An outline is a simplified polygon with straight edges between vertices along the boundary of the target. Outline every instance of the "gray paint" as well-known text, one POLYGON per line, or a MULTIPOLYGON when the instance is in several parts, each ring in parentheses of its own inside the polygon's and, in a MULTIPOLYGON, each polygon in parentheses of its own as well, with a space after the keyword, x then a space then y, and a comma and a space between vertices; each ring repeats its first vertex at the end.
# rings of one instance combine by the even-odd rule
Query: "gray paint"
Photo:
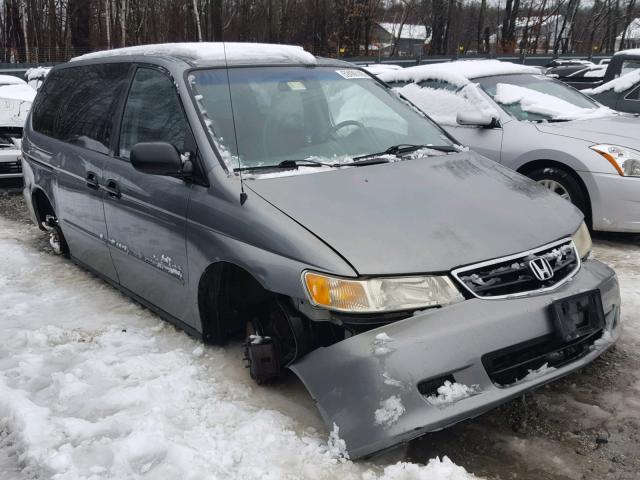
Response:
POLYGON ((553 123, 536 123, 519 121, 511 117, 486 95, 487 101, 492 102, 500 113, 500 127, 491 129, 484 128, 444 125, 445 129, 461 143, 489 158, 515 170, 525 167, 528 163, 540 160, 551 160, 567 166, 583 178, 591 203, 593 228, 597 230, 631 232, 640 232, 640 177, 621 177, 609 162, 589 147, 598 144, 611 144, 640 150, 640 138, 636 133, 640 127, 640 118, 627 114, 615 114, 599 118, 553 123))
MULTIPOLYGON (((106 156, 94 158, 78 148, 34 133, 28 120, 23 145, 25 160, 25 198, 35 219, 32 196, 38 190, 47 196, 59 215, 65 235, 73 239, 71 255, 152 306, 166 318, 178 321, 193 332, 203 331, 197 303, 198 284, 207 267, 217 262, 228 262, 246 269, 267 289, 299 301, 305 298, 300 273, 309 268, 351 278, 364 273, 403 274, 413 272, 446 272, 465 263, 499 257, 572 235, 582 218, 575 208, 511 171, 473 153, 418 159, 405 162, 290 177, 247 181, 248 201, 240 204, 240 178, 225 169, 203 129, 184 82, 184 74, 190 65, 183 60, 145 56, 101 60, 152 63, 167 69, 174 79, 196 142, 208 185, 188 183, 172 178, 146 176, 132 170, 126 162, 106 156), (100 185, 117 179, 123 197, 114 199, 102 188, 93 192, 81 182, 88 170, 96 171, 100 185), (168 270, 148 260, 163 254, 171 258, 168 270), (75 233, 70 224, 82 224, 89 234, 75 233), (83 158, 73 166, 67 161, 74 154, 83 158), (99 263, 113 256, 111 266, 99 263), (177 266, 181 275, 172 274, 177 266)), ((474 362, 481 349, 506 346, 509 342, 548 330, 545 308, 551 298, 550 294, 525 299, 490 302, 475 300, 428 312, 384 328, 401 348, 384 360, 367 354, 374 330, 315 352, 292 366, 315 397, 328 424, 337 421, 355 458, 480 412, 553 376, 506 391, 488 388, 474 362), (475 373, 487 391, 449 410, 425 410, 424 400, 402 395, 408 413, 388 430, 374 427, 370 415, 391 392, 379 378, 386 371, 415 391, 415 379, 435 372, 436 367, 455 372, 460 381, 472 381, 475 373)), ((619 304, 617 285, 611 271, 597 262, 588 261, 574 280, 552 294, 557 297, 587 288, 602 288, 607 306, 619 304)), ((602 348, 557 373, 562 374, 594 359, 602 348)))

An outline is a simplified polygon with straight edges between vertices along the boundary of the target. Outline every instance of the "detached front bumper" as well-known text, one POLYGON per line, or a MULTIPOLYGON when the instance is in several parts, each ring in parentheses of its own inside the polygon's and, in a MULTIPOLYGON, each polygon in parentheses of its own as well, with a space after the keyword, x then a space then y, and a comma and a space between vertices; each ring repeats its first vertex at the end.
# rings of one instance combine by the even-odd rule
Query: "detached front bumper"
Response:
POLYGON ((623 177, 619 175, 587 172, 580 174, 590 194, 592 206, 593 228, 596 230, 622 232, 640 232, 640 177, 623 177))
POLYGON ((597 261, 586 261, 573 279, 552 292, 537 296, 500 300, 471 299, 445 308, 418 313, 410 318, 357 335, 326 348, 315 350, 290 367, 301 379, 315 400, 330 431, 336 423, 352 459, 364 456, 481 414, 525 392, 569 373, 591 362, 612 345, 620 335, 620 299, 618 281, 612 269, 597 261), (501 350, 555 333, 548 307, 555 300, 595 289, 600 289, 606 324, 602 338, 586 348, 586 352, 569 363, 504 387, 493 382, 483 363, 483 356, 501 350), (433 406, 422 392, 433 381, 440 382, 447 378, 468 386, 476 386, 473 395, 454 402, 433 406))

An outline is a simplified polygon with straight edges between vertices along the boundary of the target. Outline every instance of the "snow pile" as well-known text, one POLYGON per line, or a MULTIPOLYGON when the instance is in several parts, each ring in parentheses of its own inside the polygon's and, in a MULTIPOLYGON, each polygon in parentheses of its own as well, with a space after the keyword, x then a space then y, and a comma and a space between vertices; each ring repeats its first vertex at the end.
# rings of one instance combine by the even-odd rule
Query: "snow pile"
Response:
MULTIPOLYGON (((476 479, 476 477, 467 473, 465 469, 455 464, 445 455, 441 461, 438 457, 429 460, 428 464, 423 467, 410 463, 401 462, 385 468, 383 479, 388 480, 471 480, 476 479)), ((367 473, 361 478, 364 480, 377 480, 375 476, 367 473)))
POLYGON ((231 65, 249 65, 262 62, 269 63, 285 63, 316 64, 316 58, 300 46, 258 43, 220 42, 186 42, 184 43, 170 43, 135 46, 95 52, 75 57, 70 61, 76 61, 123 55, 147 55, 185 57, 200 62, 212 61, 224 63, 226 53, 226 61, 231 65))
POLYGON ((10 75, 0 75, 0 86, 11 85, 23 85, 27 83, 23 80, 17 77, 10 75))
POLYGON ((509 105, 518 104, 523 111, 531 113, 538 114, 555 119, 575 119, 588 116, 594 113, 595 108, 581 108, 556 96, 547 94, 528 88, 511 84, 497 83, 496 93, 493 99, 498 103, 504 105, 509 105))
POLYGON ((28 81, 36 80, 45 78, 49 73, 52 67, 34 67, 26 70, 25 76, 28 81))
POLYGON ((339 437, 339 428, 334 422, 333 428, 329 436, 328 443, 328 451, 332 457, 342 461, 350 459, 347 451, 346 442, 339 437))
POLYGON ((532 370, 532 369, 528 370, 528 374, 516 383, 533 380, 541 377, 555 370, 555 367, 549 367, 547 362, 537 369, 532 370))
POLYGON ((592 346, 592 349, 596 349, 610 344, 614 341, 609 330, 605 330, 600 338, 596 339, 592 346))
POLYGON ((640 49, 628 49, 626 50, 622 50, 618 52, 615 53, 614 56, 632 56, 639 55, 640 57, 640 49))
POLYGON ((596 88, 583 90, 582 92, 588 95, 594 95, 606 92, 612 90, 617 93, 621 93, 632 88, 640 82, 640 69, 636 69, 628 73, 606 83, 596 88))
POLYGON ((269 389, 254 386, 241 364, 242 350, 240 344, 224 348, 206 348, 68 261, 39 251, 43 233, 34 228, 0 218, 0 306, 0 437, 11 436, 11 450, 7 450, 1 440, 0 447, 11 459, 0 457, 1 470, 12 470, 11 458, 27 478, 53 478, 57 480, 171 478, 277 479, 289 478, 389 480, 403 478, 427 478, 431 480, 472 479, 472 475, 454 477, 451 472, 464 472, 447 461, 431 461, 428 465, 398 464, 383 473, 377 464, 348 462, 337 428, 329 435, 317 431, 321 421, 308 395, 299 393, 298 384, 269 389))
POLYGON ((374 340, 371 345, 372 349, 372 353, 377 356, 381 356, 386 355, 392 352, 393 348, 389 344, 394 340, 384 332, 381 333, 377 334, 374 340))
POLYGON ((467 84, 469 80, 485 76, 515 74, 527 73, 532 74, 539 74, 540 72, 537 68, 496 60, 463 60, 457 61, 412 67, 397 71, 383 73, 378 77, 387 82, 418 82, 426 80, 442 80, 460 87, 467 84))
POLYGON ((455 382, 453 383, 447 380, 444 384, 437 389, 438 395, 431 395, 426 398, 429 403, 433 405, 443 405, 450 404, 471 396, 478 392, 478 386, 476 385, 469 386, 455 382))
POLYGON ((415 83, 410 83, 395 90, 412 102, 426 113, 434 120, 440 124, 452 126, 457 126, 456 118, 459 112, 470 111, 479 111, 487 114, 491 116, 498 116, 496 110, 479 94, 475 85, 469 84, 457 91, 422 87, 415 83))
POLYGON ((403 387, 403 383, 400 381, 391 377, 388 372, 383 372, 382 377, 383 375, 383 383, 390 386, 401 388, 403 387))
POLYGON ((370 65, 362 66, 363 69, 374 75, 378 75, 382 73, 391 71, 402 70, 401 66, 390 64, 372 64, 370 65))
POLYGON ((401 401, 400 397, 394 395, 380 402, 380 408, 374 411, 375 424, 389 426, 393 425, 400 417, 405 412, 405 408, 401 401))

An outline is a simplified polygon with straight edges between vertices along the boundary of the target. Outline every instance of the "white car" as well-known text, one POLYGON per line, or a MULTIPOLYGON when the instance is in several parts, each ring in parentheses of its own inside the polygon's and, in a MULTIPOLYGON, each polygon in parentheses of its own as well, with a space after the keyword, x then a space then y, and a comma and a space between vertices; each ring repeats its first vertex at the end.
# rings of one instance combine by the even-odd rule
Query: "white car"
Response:
POLYGON ((6 75, 0 75, 0 179, 17 178, 22 177, 22 170, 20 156, 20 140, 22 136, 23 127, 31 107, 36 91, 20 78, 6 75))
POLYGON ((455 138, 470 148, 535 180, 572 202, 583 211, 587 221, 594 230, 640 233, 640 119, 634 116, 613 111, 564 83, 540 74, 538 70, 521 65, 493 60, 474 60, 419 66, 380 74, 379 78, 391 85, 399 93, 428 114, 455 138))

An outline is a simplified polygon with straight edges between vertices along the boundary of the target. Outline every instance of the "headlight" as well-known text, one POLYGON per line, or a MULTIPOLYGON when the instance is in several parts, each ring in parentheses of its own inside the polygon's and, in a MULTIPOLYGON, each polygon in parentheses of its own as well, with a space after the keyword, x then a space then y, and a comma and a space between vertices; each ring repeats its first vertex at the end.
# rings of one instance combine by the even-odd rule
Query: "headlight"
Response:
POLYGON ((622 176, 640 176, 640 152, 629 148, 613 145, 602 144, 591 146, 590 148, 606 158, 622 176))
POLYGON ((312 272, 304 272, 303 280, 310 299, 313 305, 337 311, 355 313, 363 313, 397 311, 447 305, 464 300, 464 298, 448 277, 440 276, 391 277, 362 280, 345 279, 312 272))
POLYGON ((579 255, 581 259, 586 258, 589 254, 592 248, 592 242, 590 234, 588 229, 585 223, 583 222, 577 231, 573 234, 572 239, 577 249, 579 255))

